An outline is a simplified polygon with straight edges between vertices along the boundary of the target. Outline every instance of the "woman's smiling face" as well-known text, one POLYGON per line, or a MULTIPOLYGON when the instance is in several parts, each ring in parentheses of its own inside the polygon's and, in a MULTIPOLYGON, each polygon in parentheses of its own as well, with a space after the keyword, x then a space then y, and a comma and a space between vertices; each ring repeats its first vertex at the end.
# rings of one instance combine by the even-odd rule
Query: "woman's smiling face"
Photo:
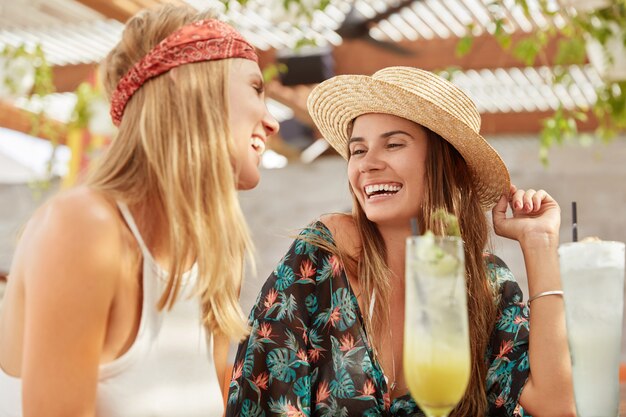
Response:
POLYGON ((234 165, 237 173, 237 188, 243 190, 254 188, 258 184, 260 177, 259 166, 261 154, 263 153, 268 137, 278 132, 279 128, 278 123, 268 111, 265 101, 264 90, 264 85, 261 72, 258 66, 255 62, 245 59, 233 59, 230 72, 229 93, 229 117, 230 129, 235 145, 234 165))
POLYGON ((386 114, 371 113, 360 116, 355 119, 349 144, 348 178, 352 189, 358 201, 369 220, 380 225, 407 225, 412 217, 417 216, 423 198, 426 154, 427 150, 427 132, 422 126, 403 118, 386 114))

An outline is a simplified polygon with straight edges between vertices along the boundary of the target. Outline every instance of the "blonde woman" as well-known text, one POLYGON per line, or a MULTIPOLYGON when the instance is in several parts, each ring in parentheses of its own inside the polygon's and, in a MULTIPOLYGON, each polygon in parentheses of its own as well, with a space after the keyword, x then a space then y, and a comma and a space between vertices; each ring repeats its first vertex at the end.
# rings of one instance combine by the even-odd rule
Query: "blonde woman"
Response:
POLYGON ((457 417, 500 416, 573 416, 574 408, 562 297, 557 296, 560 286, 557 251, 560 217, 558 204, 543 190, 518 190, 509 183, 509 174, 501 158, 479 133, 480 117, 473 102, 451 83, 434 74, 414 68, 391 67, 370 76, 348 75, 335 77, 315 87, 309 98, 309 111, 326 140, 348 161, 348 178, 353 200, 352 214, 329 214, 304 230, 267 281, 250 316, 251 334, 238 348, 226 416, 276 414, 294 416, 424 416, 410 396, 403 371, 405 239, 411 234, 410 219, 417 218, 423 227, 439 232, 443 226, 430 215, 440 207, 458 216, 465 252, 472 366, 469 387, 451 415, 457 417), (521 291, 504 262, 487 252, 488 224, 484 212, 492 208, 495 233, 519 241, 525 259, 532 302, 529 334, 529 309, 523 304, 521 291), (505 215, 509 205, 514 215, 505 215), (240 410, 257 410, 243 415, 240 410))
POLYGON ((0 319, 0 415, 9 417, 98 416, 222 416, 223 406, 219 382, 223 380, 228 339, 242 339, 247 329, 237 302, 245 255, 250 249, 249 234, 238 202, 237 190, 253 188, 259 180, 258 162, 267 138, 278 130, 277 123, 268 112, 264 101, 263 82, 254 48, 231 27, 191 8, 169 6, 139 14, 128 22, 119 44, 111 51, 102 64, 105 85, 111 97, 111 114, 120 131, 84 186, 59 194, 37 211, 26 227, 14 257, 0 319), (185 333, 167 312, 171 309, 182 309, 198 316, 197 324, 185 333), (172 354, 185 358, 184 368, 173 369, 172 354), (173 351, 166 328, 182 350, 173 351))

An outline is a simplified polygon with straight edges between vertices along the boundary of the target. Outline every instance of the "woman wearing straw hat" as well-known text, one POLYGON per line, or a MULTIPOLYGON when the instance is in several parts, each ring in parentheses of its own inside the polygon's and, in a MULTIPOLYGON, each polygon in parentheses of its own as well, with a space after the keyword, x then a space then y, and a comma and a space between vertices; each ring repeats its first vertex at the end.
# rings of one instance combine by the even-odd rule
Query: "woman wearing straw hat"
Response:
POLYGON ((465 249, 472 364, 469 388, 451 416, 575 415, 562 299, 557 296, 560 289, 557 251, 560 214, 558 205, 544 190, 518 190, 509 183, 509 173, 499 156, 479 134, 480 117, 472 101, 453 84, 427 71, 397 66, 381 70, 372 76, 346 75, 329 79, 315 88, 308 99, 309 112, 325 138, 348 162, 348 174, 353 201, 353 214, 330 214, 304 230, 265 284, 250 317, 252 333, 239 347, 228 401, 227 416, 244 415, 240 410, 269 412, 284 415, 388 415, 393 416, 422 415, 408 393, 402 369, 404 306, 404 258, 406 237, 411 234, 410 219, 417 217, 423 226, 437 227, 431 213, 441 207, 458 216, 465 249), (497 258, 484 252, 489 234, 485 211, 493 208, 494 227, 497 234, 519 241, 525 258, 532 301, 532 337, 529 337, 529 310, 522 302, 522 295, 508 268, 497 258), (508 205, 514 210, 512 218, 505 215, 508 205))
POLYGON ((248 331, 237 301, 245 256, 250 249, 249 234, 238 201, 237 190, 255 187, 259 180, 259 163, 266 139, 279 128, 265 106, 262 77, 254 48, 232 27, 214 18, 211 12, 200 13, 190 7, 168 6, 138 14, 129 20, 119 42, 102 63, 106 90, 111 94, 111 116, 120 129, 84 186, 61 193, 43 206, 28 223, 17 248, 0 317, 0 415, 4 417, 37 416, 95 416, 102 417, 191 416, 222 417, 224 406, 219 382, 223 381, 229 339, 240 340, 248 331), (175 317, 167 313, 171 308, 179 312, 175 317))

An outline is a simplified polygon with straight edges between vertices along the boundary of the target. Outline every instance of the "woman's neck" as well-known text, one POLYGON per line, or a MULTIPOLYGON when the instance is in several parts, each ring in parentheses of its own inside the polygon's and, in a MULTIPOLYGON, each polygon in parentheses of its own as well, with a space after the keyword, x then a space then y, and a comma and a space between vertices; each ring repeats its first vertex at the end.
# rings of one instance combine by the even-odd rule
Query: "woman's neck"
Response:
POLYGON ((152 200, 147 200, 142 202, 130 205, 129 209, 131 210, 134 219, 145 243, 154 257, 160 260, 168 256, 164 256, 167 251, 168 239, 168 234, 167 223, 162 209, 156 201, 152 200))
POLYGON ((411 234, 410 226, 379 226, 378 228, 384 241, 387 253, 387 259, 386 259, 388 266, 395 277, 399 278, 404 282, 404 273, 406 240, 411 234))

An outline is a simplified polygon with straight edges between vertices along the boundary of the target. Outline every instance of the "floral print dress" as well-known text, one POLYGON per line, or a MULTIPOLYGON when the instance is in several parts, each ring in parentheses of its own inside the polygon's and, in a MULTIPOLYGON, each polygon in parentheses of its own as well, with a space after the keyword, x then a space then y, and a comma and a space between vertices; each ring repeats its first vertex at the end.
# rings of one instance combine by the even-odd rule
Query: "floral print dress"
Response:
MULTIPOLYGON (((238 348, 228 398, 226 416, 258 417, 271 416, 299 417, 304 416, 337 417, 356 416, 424 416, 408 393, 391 401, 385 376, 368 342, 360 309, 339 259, 327 251, 301 239, 296 239, 263 287, 250 315, 251 334, 238 348)), ((522 302, 522 294, 510 271, 496 256, 488 255, 486 259, 491 280, 498 289, 500 315, 493 332, 485 358, 488 368, 487 382, 488 416, 526 416, 517 401, 529 374, 528 345, 528 311, 522 302)), ((323 223, 317 222, 302 231, 300 237, 320 237, 332 243, 330 233, 323 223)))

